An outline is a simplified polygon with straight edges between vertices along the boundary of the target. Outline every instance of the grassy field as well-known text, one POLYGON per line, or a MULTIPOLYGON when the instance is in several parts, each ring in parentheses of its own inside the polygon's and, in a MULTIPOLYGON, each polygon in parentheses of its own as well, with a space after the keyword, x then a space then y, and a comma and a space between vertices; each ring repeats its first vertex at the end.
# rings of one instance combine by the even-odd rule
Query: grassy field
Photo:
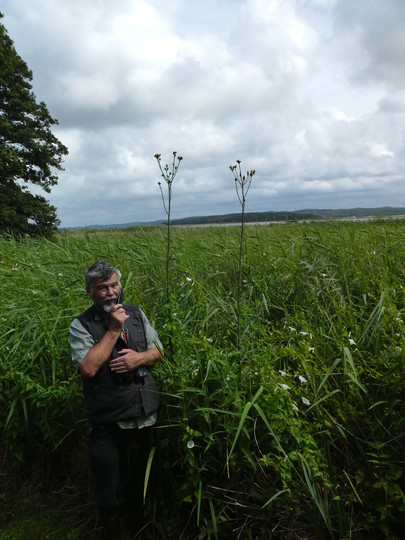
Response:
POLYGON ((155 497, 149 503, 168 539, 363 538, 400 538, 405 521, 404 469, 405 221, 390 220, 362 223, 326 222, 247 227, 241 255, 239 227, 173 228, 170 261, 166 254, 165 228, 139 228, 120 230, 61 232, 50 240, 0 238, 0 292, 1 413, 0 539, 72 538, 96 538, 97 524, 92 504, 86 445, 86 424, 80 379, 70 361, 68 330, 72 318, 89 305, 83 282, 83 270, 98 257, 121 267, 126 301, 140 304, 157 330, 166 350, 165 360, 154 369, 164 398, 157 427, 158 449, 155 455, 159 481, 155 497))

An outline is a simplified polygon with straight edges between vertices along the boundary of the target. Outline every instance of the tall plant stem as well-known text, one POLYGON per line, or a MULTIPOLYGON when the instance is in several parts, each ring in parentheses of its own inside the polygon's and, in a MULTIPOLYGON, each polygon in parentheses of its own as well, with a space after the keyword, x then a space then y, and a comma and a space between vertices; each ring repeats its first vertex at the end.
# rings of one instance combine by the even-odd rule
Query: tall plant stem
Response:
MULTIPOLYGON (((166 302, 169 303, 170 293, 170 269, 171 247, 171 210, 172 188, 172 182, 168 182, 167 207, 166 214, 167 212, 167 231, 166 254, 166 302)), ((163 194, 160 182, 159 184, 161 191, 164 206, 166 207, 164 200, 163 194)))
MULTIPOLYGON (((172 312, 170 304, 171 291, 170 282, 170 270, 171 248, 171 214, 172 188, 173 182, 183 157, 177 156, 177 152, 174 151, 171 169, 169 169, 169 165, 162 166, 161 161, 161 155, 156 153, 154 157, 157 161, 162 177, 167 185, 167 203, 164 195, 161 182, 158 182, 162 198, 163 207, 167 215, 167 230, 166 253, 166 274, 165 278, 166 294, 166 305, 168 322, 172 323, 172 312)), ((173 352, 173 347, 171 337, 169 337, 169 349, 172 354, 173 352)))
POLYGON ((243 267, 245 263, 244 245, 245 227, 245 216, 246 198, 251 185, 252 179, 256 171, 254 170, 247 171, 246 175, 243 174, 241 168, 241 160, 236 160, 237 165, 231 165, 230 169, 234 176, 236 193, 241 206, 241 222, 239 248, 238 270, 237 279, 237 349, 239 353, 239 367, 241 371, 242 353, 242 317, 241 313, 242 307, 242 301, 243 267))

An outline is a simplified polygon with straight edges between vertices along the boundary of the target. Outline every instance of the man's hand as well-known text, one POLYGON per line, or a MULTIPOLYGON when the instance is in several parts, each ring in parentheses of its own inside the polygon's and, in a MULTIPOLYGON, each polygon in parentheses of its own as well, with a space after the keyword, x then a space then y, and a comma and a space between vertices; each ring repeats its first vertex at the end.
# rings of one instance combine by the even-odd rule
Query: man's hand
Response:
POLYGON ((130 317, 125 311, 122 304, 116 304, 113 308, 110 314, 109 319, 109 329, 119 331, 123 328, 125 321, 130 317))
POLYGON ((119 351, 120 356, 111 360, 110 365, 111 370, 117 373, 126 373, 141 366, 153 366, 158 361, 163 358, 157 348, 153 347, 143 352, 138 352, 131 349, 123 349, 119 351))
POLYGON ((110 365, 110 369, 115 372, 120 373, 125 373, 132 370, 138 368, 142 363, 142 354, 135 351, 131 349, 122 349, 118 352, 120 356, 116 358, 111 360, 110 365))

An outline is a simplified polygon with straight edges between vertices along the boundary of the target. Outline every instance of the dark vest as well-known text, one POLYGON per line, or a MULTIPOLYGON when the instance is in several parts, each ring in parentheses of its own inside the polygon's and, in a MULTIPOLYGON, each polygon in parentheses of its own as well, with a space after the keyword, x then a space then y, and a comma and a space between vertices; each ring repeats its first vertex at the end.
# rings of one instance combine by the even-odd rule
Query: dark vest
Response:
MULTIPOLYGON (((90 423, 108 423, 128 420, 153 413, 158 409, 160 400, 159 390, 148 367, 144 369, 144 377, 137 377, 138 370, 132 371, 126 374, 119 374, 112 372, 109 366, 112 359, 119 356, 118 351, 126 347, 143 353, 147 348, 147 344, 143 322, 140 310, 135 306, 126 304, 123 306, 129 317, 125 323, 127 345, 122 338, 118 339, 110 357, 99 370, 93 378, 83 378, 83 389, 86 405, 87 413, 90 423)), ((102 318, 95 318, 97 312, 93 305, 77 318, 93 337, 96 343, 103 337, 108 327, 107 321, 102 318)))

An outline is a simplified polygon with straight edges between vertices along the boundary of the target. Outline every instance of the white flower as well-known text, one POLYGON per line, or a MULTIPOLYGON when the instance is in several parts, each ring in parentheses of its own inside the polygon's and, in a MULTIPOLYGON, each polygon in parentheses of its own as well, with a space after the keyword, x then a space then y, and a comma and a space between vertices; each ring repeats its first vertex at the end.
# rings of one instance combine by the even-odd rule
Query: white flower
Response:
POLYGON ((211 338, 207 338, 207 342, 212 343, 213 341, 213 339, 211 338))
POLYGON ((299 335, 303 335, 304 336, 308 335, 308 332, 302 331, 301 332, 300 330, 299 335))
POLYGON ((323 277, 327 277, 327 274, 323 273, 320 275, 323 277))
POLYGON ((63 277, 63 274, 61 273, 58 274, 59 277, 63 277))
POLYGON ((352 345, 356 345, 355 341, 351 338, 349 338, 349 344, 352 345))
POLYGON ((186 280, 189 282, 192 282, 192 278, 186 276, 186 280))
POLYGON ((309 382, 307 380, 304 376, 299 375, 299 377, 298 377, 300 381, 300 382, 305 383, 309 382))
POLYGON ((280 384, 281 387, 285 390, 290 390, 290 387, 288 385, 284 384, 280 384))
POLYGON ((302 398, 302 402, 306 405, 310 405, 310 402, 307 398, 303 397, 302 398))
POLYGON ((296 404, 294 403, 293 402, 292 407, 295 411, 298 411, 299 410, 296 404))
POLYGON ((284 378, 287 374, 285 371, 281 370, 279 370, 279 372, 284 378))
POLYGON ((309 352, 313 353, 315 351, 315 347, 309 347, 309 352))
POLYGON ((296 332, 296 329, 293 327, 290 326, 288 327, 291 332, 296 332))
POLYGON ((195 445, 194 441, 193 440, 189 440, 187 443, 187 447, 188 449, 192 449, 195 445))

